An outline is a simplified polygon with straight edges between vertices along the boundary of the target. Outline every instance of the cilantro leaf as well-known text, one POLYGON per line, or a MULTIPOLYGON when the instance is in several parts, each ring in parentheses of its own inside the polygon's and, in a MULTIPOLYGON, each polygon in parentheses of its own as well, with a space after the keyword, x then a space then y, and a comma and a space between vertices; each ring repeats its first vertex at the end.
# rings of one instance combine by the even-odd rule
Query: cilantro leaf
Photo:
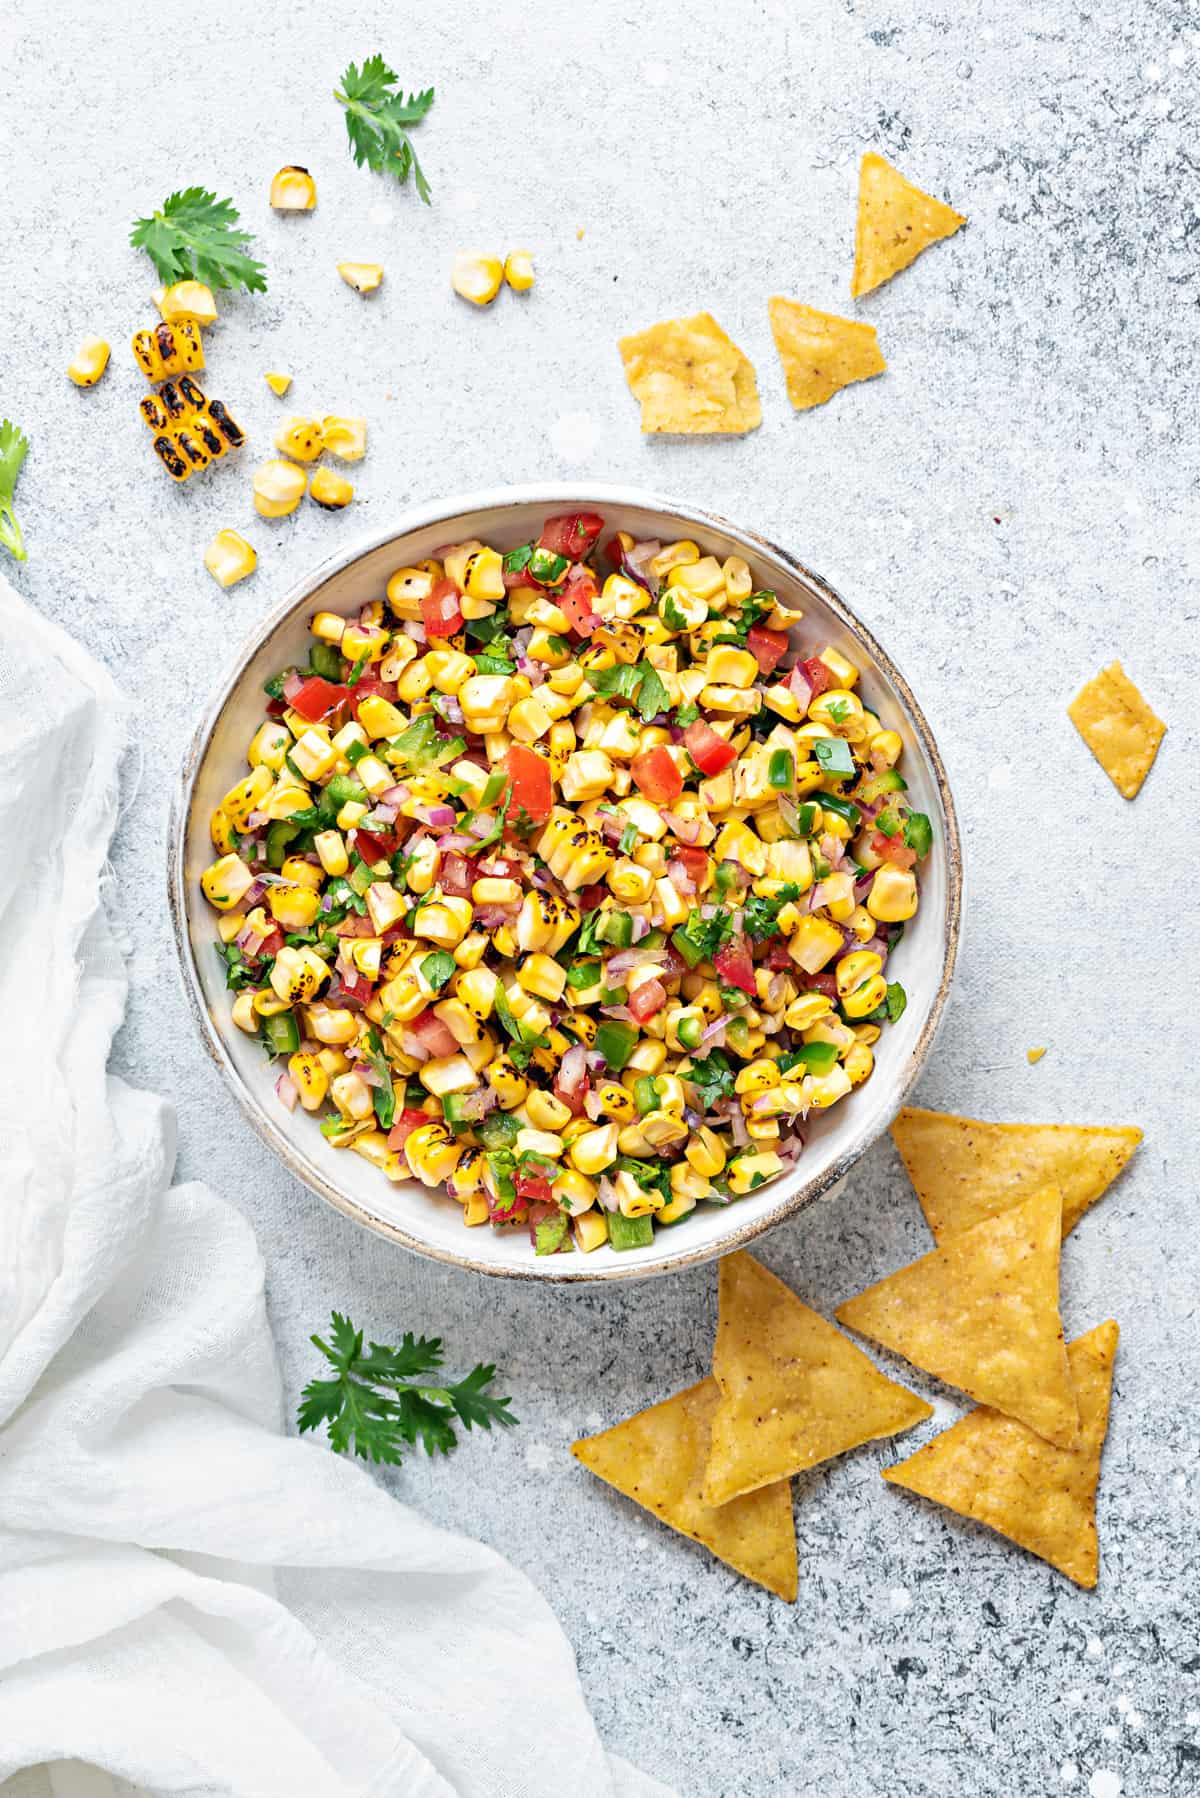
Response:
POLYGON ((381 1127, 386 1130, 390 1129, 394 1121, 395 1103, 392 1070, 383 1050, 381 1041, 373 1026, 368 1026, 369 1051, 367 1057, 371 1067, 384 1084, 371 1088, 376 1116, 381 1127))
POLYGON ((26 561, 26 552, 20 527, 12 508, 12 500, 17 478, 28 450, 28 441, 18 426, 5 418, 0 424, 0 540, 18 561, 26 561))
POLYGON ((236 228, 239 214, 232 202, 198 186, 172 193, 153 216, 137 220, 130 235, 130 243, 147 251, 160 278, 169 285, 184 279, 195 279, 217 289, 242 287, 248 292, 265 292, 267 288, 264 266, 245 252, 253 240, 250 233, 236 228))
POLYGON ((648 722, 667 709, 670 703, 669 692, 653 665, 643 665, 642 678, 637 699, 638 710, 644 723, 648 722))
POLYGON ((364 1352, 362 1334, 347 1317, 334 1312, 328 1342, 316 1335, 310 1338, 334 1368, 334 1378, 311 1380, 304 1388, 297 1418, 301 1434, 325 1425, 334 1450, 382 1463, 400 1465, 402 1445, 422 1445, 428 1454, 449 1453, 456 1445, 455 1420, 468 1428, 512 1427, 518 1421, 509 1409, 511 1400, 487 1392, 496 1374, 493 1365, 477 1365, 461 1382, 428 1385, 420 1378, 442 1367, 442 1341, 406 1334, 397 1348, 370 1342, 364 1352))
POLYGON ((402 185, 412 171, 419 198, 428 205, 432 194, 406 129, 423 121, 434 100, 433 88, 405 97, 397 76, 378 53, 364 61, 361 69, 351 62, 342 78, 342 87, 334 96, 345 109, 345 120, 352 154, 357 166, 367 165, 375 172, 389 170, 402 185))
POLYGON ((700 1110, 709 1111, 718 1099, 732 1095, 734 1091, 735 1073, 724 1052, 714 1048, 707 1057, 694 1059, 687 1076, 697 1089, 700 1110))
POLYGON ((790 882, 785 884, 775 896, 767 897, 751 894, 745 903, 744 916, 746 933, 755 941, 760 941, 777 933, 779 912, 788 903, 800 898, 800 888, 796 883, 790 882))

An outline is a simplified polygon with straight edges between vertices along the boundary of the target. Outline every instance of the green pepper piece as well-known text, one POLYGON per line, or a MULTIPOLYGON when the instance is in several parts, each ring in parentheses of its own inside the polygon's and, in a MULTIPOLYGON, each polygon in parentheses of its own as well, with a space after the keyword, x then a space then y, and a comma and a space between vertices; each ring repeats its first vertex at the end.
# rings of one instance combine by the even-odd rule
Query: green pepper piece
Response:
POLYGON ((532 551, 525 568, 531 579, 543 586, 556 586, 562 581, 567 572, 569 565, 567 558, 537 546, 532 551))
POLYGON ((818 738, 813 741, 812 748, 814 757, 826 775, 837 777, 846 777, 855 773, 855 764, 848 744, 842 738, 818 738))
POLYGON ((672 943, 682 956, 690 969, 694 969, 704 958, 704 950, 693 942, 686 934, 684 928, 680 927, 673 932, 671 939, 672 943))
POLYGON ((603 915, 595 933, 600 941, 621 949, 628 948, 632 945, 633 919, 631 912, 612 910, 603 915))
POLYGON ((346 803, 369 804, 367 790, 358 779, 350 775, 335 774, 322 792, 318 807, 323 817, 331 822, 335 820, 337 814, 346 803))
POLYGON ((704 1027, 702 1020, 698 1017, 684 1017, 676 1024, 676 1033, 681 1044, 687 1050, 695 1050, 701 1046, 704 1027))
POLYGON ((342 658, 340 653, 332 644, 318 642, 313 645, 310 654, 310 665, 314 674, 331 682, 340 683, 342 679, 342 658))
POLYGON ((636 1248, 650 1246, 653 1240, 653 1223, 649 1214, 629 1219, 618 1211, 606 1213, 608 1224, 610 1246, 618 1252, 636 1248))
POLYGON ((284 860, 286 848, 300 833, 302 826, 290 818, 272 821, 268 827, 266 839, 266 850, 268 866, 273 870, 281 869, 284 860))
POLYGON ((904 825, 904 840, 906 845, 913 850, 919 859, 927 855, 932 847, 933 835, 931 822, 926 814, 915 812, 909 815, 904 825))
POLYGON ((615 1019, 605 1019, 599 1024, 594 1045, 595 1050, 602 1056, 607 1067, 620 1071, 627 1063, 637 1043, 639 1032, 634 1024, 615 1019))
POLYGON ((635 1079, 633 1090, 633 1098, 640 1114, 645 1115, 658 1108, 658 1097, 653 1076, 645 1075, 635 1079))
POLYGON ((490 1150, 498 1150, 511 1146, 522 1128, 520 1121, 511 1113, 497 1111, 489 1115, 479 1126, 479 1135, 485 1147, 490 1150))
POLYGON ((780 789, 792 787, 794 781, 795 762, 793 753, 786 749, 779 749, 771 752, 768 764, 768 783, 771 787, 780 789))
POLYGON ((861 813, 858 807, 839 795, 822 792, 820 796, 820 805, 823 810, 834 813, 843 819, 851 829, 856 829, 861 819, 861 813))
POLYGON ((298 1024, 292 1012, 281 1012, 263 1017, 261 1024, 262 1034, 273 1056, 290 1055, 298 1051, 300 1040, 298 1024))

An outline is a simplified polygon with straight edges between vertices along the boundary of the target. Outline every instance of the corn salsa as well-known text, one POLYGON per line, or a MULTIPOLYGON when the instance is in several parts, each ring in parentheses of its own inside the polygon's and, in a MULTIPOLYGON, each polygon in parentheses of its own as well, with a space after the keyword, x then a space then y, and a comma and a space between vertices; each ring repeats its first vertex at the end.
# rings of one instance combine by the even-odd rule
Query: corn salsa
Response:
POLYGON ((643 1247, 702 1204, 725 1205, 777 1178, 803 1153, 806 1122, 872 1076, 875 1043, 907 1002, 888 962, 918 904, 917 866, 933 846, 930 819, 907 805, 899 736, 858 691, 859 670, 830 644, 803 644, 802 620, 735 555, 722 561, 695 542, 637 542, 588 512, 549 518, 537 539, 507 550, 467 541, 390 576, 385 594, 350 619, 322 611, 312 618, 309 661, 267 681, 263 720, 247 749, 248 768, 211 817, 216 858, 200 883, 215 911, 235 1023, 277 1057, 279 1101, 315 1114, 330 1145, 363 1156, 392 1182, 414 1178, 460 1203, 465 1225, 528 1229, 536 1254, 643 1247))

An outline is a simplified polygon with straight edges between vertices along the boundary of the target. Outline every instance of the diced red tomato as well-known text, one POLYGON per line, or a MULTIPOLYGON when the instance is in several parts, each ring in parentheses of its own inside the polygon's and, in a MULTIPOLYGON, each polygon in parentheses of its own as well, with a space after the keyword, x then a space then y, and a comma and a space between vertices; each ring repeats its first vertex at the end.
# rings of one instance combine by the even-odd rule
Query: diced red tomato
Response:
POLYGON ((717 951, 713 961, 714 968, 720 981, 752 995, 756 992, 754 968, 748 943, 743 935, 730 940, 717 951))
POLYGON ((607 888, 602 882, 586 886, 578 891, 575 896, 575 902, 580 910, 585 913, 595 910, 603 901, 608 894, 607 888))
POLYGON ((348 702, 356 717, 362 701, 370 696, 377 696, 393 702, 397 699, 397 686, 395 682, 381 680, 377 676, 368 673, 363 675, 353 688, 348 689, 348 702))
POLYGON ((679 797, 683 788, 683 779, 675 762, 666 746, 660 744, 635 756, 630 766, 631 777, 641 793, 653 804, 669 806, 679 797))
POLYGON ((364 829, 360 826, 356 827, 353 847, 364 862, 370 865, 390 858, 396 851, 399 846, 399 838, 393 833, 382 833, 364 829))
POLYGON ((832 972, 824 971, 801 977, 804 984, 804 990, 820 993, 831 999, 836 1000, 838 996, 836 978, 832 972))
POLYGON ((869 847, 875 855, 904 869, 910 869, 915 865, 917 858, 915 851, 905 844, 900 830, 893 836, 889 837, 878 831, 874 831, 869 847))
POLYGON ((666 1002, 666 990, 658 978, 651 978, 640 985, 630 994, 627 1003, 632 1016, 637 1023, 643 1023, 660 1011, 666 1002))
POLYGON ((392 1150, 402 1150, 409 1135, 416 1129, 434 1121, 421 1110, 405 1108, 395 1121, 388 1135, 388 1147, 392 1150))
POLYGON ((423 623, 429 637, 445 637, 454 635, 463 626, 463 615, 461 609, 461 597, 453 582, 446 577, 436 582, 430 595, 421 599, 420 603, 423 623))
POLYGON ((513 1199, 507 1200, 486 1194, 490 1221, 495 1222, 508 1222, 518 1218, 525 1218, 526 1206, 514 1190, 513 1199))
POLYGON ((688 726, 684 733, 684 744, 696 767, 707 777, 715 776, 736 760, 737 751, 704 721, 698 720, 688 726))
POLYGON ((284 934, 277 926, 273 926, 267 936, 263 938, 253 959, 258 960, 275 957, 284 945, 284 934))
POLYGON ((323 997, 333 1006, 361 1009, 369 1003, 374 990, 372 982, 360 973, 343 973, 338 969, 323 997))
POLYGON ((747 648, 755 657, 761 674, 765 677, 772 674, 788 648, 789 640, 786 632, 772 630, 756 624, 750 628, 747 638, 747 648))
POLYGON ((436 1058, 455 1054, 458 1047, 456 1040, 444 1022, 430 1010, 426 1010, 405 1026, 428 1050, 431 1056, 436 1058))
POLYGON ((350 698, 351 689, 344 685, 330 682, 319 676, 313 676, 303 682, 288 703, 292 709, 309 722, 318 723, 350 698))
POLYGON ((787 940, 781 937, 772 941, 762 962, 771 972, 781 972, 793 969, 795 965, 790 958, 787 940))
POLYGON ((288 708, 287 702, 281 699, 269 698, 265 708, 267 716, 274 719, 282 718, 288 708))
POLYGON ((602 621, 593 609, 597 588, 594 579, 586 569, 574 565, 568 572, 563 588, 556 596, 555 602, 565 614, 569 627, 577 636, 589 638, 602 621))
POLYGON ((506 769, 511 786, 510 809, 514 818, 518 813, 521 807, 534 823, 543 823, 549 818, 553 805, 553 787, 549 762, 526 744, 513 743, 506 752, 506 769))
POLYGON ((599 515, 588 513, 573 513, 553 517, 546 520, 538 543, 539 547, 574 562, 581 561, 588 553, 598 537, 605 520, 599 515))
POLYGON ((832 672, 819 657, 812 657, 797 666, 802 666, 810 686, 812 697, 816 698, 834 686, 835 678, 832 672))
POLYGON ((553 1196, 549 1179, 544 1176, 539 1176, 518 1172, 514 1176, 515 1191, 519 1200, 530 1201, 553 1207, 553 1196))
POLYGON ((707 868, 709 857, 702 848, 678 844, 673 850, 671 859, 681 863, 698 891, 707 868))
POLYGON ((447 896, 469 898, 476 874, 473 863, 464 855, 453 853, 443 856, 438 877, 441 888, 447 896))

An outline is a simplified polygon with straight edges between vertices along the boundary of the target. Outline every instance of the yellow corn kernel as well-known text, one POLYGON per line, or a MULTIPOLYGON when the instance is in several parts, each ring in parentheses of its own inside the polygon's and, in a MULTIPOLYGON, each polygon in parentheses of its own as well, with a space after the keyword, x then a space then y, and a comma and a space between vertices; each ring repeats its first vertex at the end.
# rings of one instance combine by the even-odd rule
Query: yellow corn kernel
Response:
POLYGON ((867 732, 861 700, 848 689, 828 689, 812 700, 808 709, 809 720, 825 725, 836 735, 853 744, 859 744, 866 738, 867 732))
POLYGON ((354 488, 351 482, 327 467, 322 467, 315 472, 309 485, 309 497, 325 510, 342 510, 353 501, 354 488))
POLYGON ((712 555, 685 562, 673 564, 670 571, 671 577, 669 585, 695 595, 707 601, 723 592, 725 584, 721 566, 712 555))
POLYGON ((339 759, 337 751, 330 740, 317 727, 309 728, 293 745, 290 752, 291 760, 308 781, 318 781, 333 772, 339 759))
POLYGON ((300 811, 307 810, 311 804, 311 795, 306 787, 302 786, 288 774, 281 774, 276 784, 260 802, 258 808, 271 821, 289 817, 300 811))
POLYGON ((702 1125, 690 1138, 685 1149, 685 1159, 696 1173, 707 1178, 720 1174, 726 1165, 726 1150, 719 1136, 708 1126, 702 1125))
POLYGON ((686 1140, 690 1136, 689 1128, 683 1120, 663 1110, 655 1110, 642 1117, 640 1128, 646 1140, 654 1150, 660 1150, 668 1145, 686 1140))
POLYGON ((277 720, 268 720, 257 731, 247 750, 247 759, 252 767, 262 765, 275 772, 283 768, 286 755, 294 739, 285 724, 277 720))
POLYGON ((501 1108, 506 1111, 512 1110, 523 1103, 529 1091, 529 1083, 517 1069, 507 1055, 503 1054, 494 1059, 485 1070, 485 1077, 488 1084, 496 1094, 501 1108))
POLYGON ((755 878, 762 878, 767 872, 767 849, 754 832, 741 822, 733 821, 723 826, 716 839, 713 850, 716 861, 731 860, 736 862, 755 878))
POLYGON ((255 1035, 259 1033, 259 1014, 255 1007, 255 994, 244 990, 235 997, 231 1013, 234 1024, 245 1033, 255 1035))
POLYGON ((149 380, 158 382, 180 374, 198 371, 205 366, 200 328, 191 319, 174 324, 164 321, 154 328, 138 331, 132 339, 132 348, 135 359, 149 380))
POLYGON ((307 478, 302 469, 290 462, 276 459, 262 463, 253 475, 253 488, 255 511, 264 518, 283 518, 296 510, 307 487, 307 478))
POLYGON ((377 290, 381 284, 384 276, 382 265, 351 262, 339 262, 337 266, 337 271, 344 282, 361 295, 377 290))
POLYGON ((317 203, 315 182, 307 169, 299 165, 285 165, 279 169, 272 178, 269 195, 269 205, 276 210, 297 211, 313 210, 317 203))
POLYGON ((523 250, 515 250, 508 253, 504 263, 504 278, 510 288, 517 292, 527 292, 533 287, 535 280, 531 251, 523 250))
POLYGON ((284 880, 319 892, 323 884, 322 870, 300 855, 289 855, 283 862, 280 872, 284 880))
POLYGON ((748 565, 741 557, 731 556, 722 564, 722 575, 726 596, 731 602, 739 602, 749 597, 753 589, 753 579, 748 565))
POLYGON ((482 1147, 467 1148, 447 1186, 451 1196, 462 1202, 481 1190, 485 1163, 485 1152, 482 1147))
POLYGON ((735 1079, 735 1092, 740 1095, 754 1095, 763 1093, 779 1085, 781 1076, 773 1060, 761 1059, 749 1063, 740 1070, 735 1079))
POLYGON ((264 374, 264 379, 271 390, 276 396, 281 397, 286 394, 292 383, 293 377, 289 374, 271 371, 264 374))
POLYGON ((881 973, 869 978, 842 1000, 842 1009, 846 1017, 856 1020, 867 1017, 883 1003, 887 996, 887 981, 881 973))
POLYGON ((538 696, 532 695, 521 699, 512 707, 507 720, 507 728, 512 737, 521 743, 531 744, 537 741, 548 732, 552 721, 538 696))
POLYGON ((386 1133, 377 1129, 370 1129, 355 1136, 348 1146, 356 1153, 376 1167, 390 1180, 397 1182, 407 1177, 408 1169, 404 1156, 398 1151, 389 1148, 386 1133))
POLYGON ((280 883, 271 886, 267 895, 269 908, 274 919, 286 931, 297 931, 306 929, 314 920, 319 909, 319 895, 310 888, 297 885, 280 883))
POLYGON ((452 265, 451 284, 454 291, 461 297, 478 306, 488 305, 498 293, 504 277, 504 265, 498 257, 476 252, 458 252, 452 265))
MULTIPOLYGON (((398 736, 406 727, 407 721, 402 713, 391 703, 377 694, 368 694, 358 705, 358 720, 366 739, 370 741, 398 736)), ((349 745, 338 744, 343 749, 349 745)))
POLYGON ((444 694, 456 696, 475 671, 474 663, 470 657, 461 651, 432 649, 426 654, 425 661, 433 685, 444 694))
MULTIPOLYGON (((531 1092, 525 1105, 532 1126, 558 1133, 571 1121, 571 1109, 554 1094, 539 1090, 531 1092)), ((575 1174, 575 1179, 583 1178, 575 1174)))
POLYGON ((452 1055, 432 1058, 421 1064, 417 1071, 417 1077, 426 1090, 440 1099, 449 1094, 472 1091, 477 1085, 475 1073, 465 1055, 457 1053, 452 1055))
POLYGON ((759 1117, 746 1120, 747 1135, 756 1143, 770 1143, 779 1141, 781 1132, 778 1120, 774 1117, 759 1117))
POLYGON ((375 798, 394 783, 394 772, 374 754, 361 757, 355 766, 355 775, 365 787, 371 797, 375 798))
POLYGON ((482 1191, 471 1194, 466 1200, 463 1211, 463 1222, 466 1227, 478 1227, 490 1222, 490 1212, 486 1195, 482 1191))
POLYGON ((751 688, 759 678, 758 664, 754 656, 747 651, 726 645, 719 645, 711 650, 707 657, 705 667, 709 683, 724 683, 737 689, 745 690, 751 688))
POLYGON ((174 284, 160 291, 155 298, 161 317, 172 326, 192 321, 199 326, 208 326, 215 322, 218 315, 215 300, 211 289, 200 281, 189 279, 174 284))
POLYGON ((750 1192, 778 1175, 782 1170, 783 1164, 778 1154, 770 1150, 739 1156, 728 1168, 728 1183, 731 1191, 741 1195, 750 1192))
POLYGON ((312 948, 306 945, 298 949, 286 945, 276 954, 270 977, 270 984, 276 995, 288 1005, 299 1003, 307 1004, 316 994, 322 984, 329 976, 330 970, 312 948))
POLYGON ((421 600, 429 597, 433 588, 433 577, 424 569, 405 567, 394 572, 388 581, 386 591, 389 606, 396 617, 415 621, 421 618, 421 600))
POLYGON ((301 1105, 307 1111, 315 1111, 319 1109, 327 1094, 329 1083, 328 1076, 314 1053, 298 1052, 289 1057, 288 1073, 297 1091, 301 1105))
POLYGON ((893 730, 884 730, 870 737, 868 741, 868 751, 872 764, 877 767, 893 767, 900 757, 903 747, 903 742, 899 733, 893 730))
POLYGON ((204 565, 221 587, 227 589, 253 573, 257 565, 256 550, 238 533, 228 528, 218 532, 209 544, 204 554, 204 565))
POLYGON ((641 1187, 631 1173, 622 1169, 615 1177, 613 1184, 621 1215, 632 1218, 651 1214, 661 1210, 665 1202, 661 1192, 641 1187))
POLYGON ((446 1181, 455 1172, 463 1153, 464 1145, 455 1142, 444 1125, 435 1122, 415 1128, 406 1139, 403 1152, 412 1175, 426 1185, 436 1186, 446 1181))
POLYGON ((852 1084, 842 1065, 837 1064, 827 1074, 820 1076, 807 1076, 803 1083, 804 1096, 809 1109, 827 1109, 850 1092, 852 1084))
POLYGON ((882 922, 904 922, 914 915, 918 906, 917 886, 913 872, 885 862, 876 872, 873 884, 866 902, 867 909, 872 917, 882 922))
POLYGON ((457 695, 463 714, 465 727, 476 734, 483 734, 502 731, 511 705, 516 696, 512 677, 500 675, 474 675, 464 682, 457 695))
POLYGON ((818 659, 828 668, 835 677, 836 687, 845 690, 853 688, 859 677, 859 669, 831 646, 827 645, 819 652, 818 659))
POLYGON ((527 957, 517 970, 517 980, 524 991, 553 1004, 561 999, 565 985, 566 971, 560 964, 544 953, 533 953, 527 957))
POLYGON ((835 972, 838 995, 843 1001, 852 994, 865 982, 880 974, 883 966, 882 959, 877 953, 870 951, 855 951, 842 957, 837 963, 835 972))
POLYGON ((632 860, 626 858, 617 861, 607 875, 607 883, 614 896, 626 904, 643 904, 650 899, 654 891, 654 876, 649 870, 640 866, 632 860))
POLYGON ((201 889, 208 900, 217 910, 228 911, 237 905, 253 882, 255 876, 237 854, 230 853, 217 860, 201 875, 201 889))
POLYGON ((233 853, 236 847, 234 826, 223 808, 217 807, 210 816, 210 836, 214 847, 223 854, 233 853))
POLYGON ((586 1175, 596 1175, 611 1166, 618 1156, 618 1127, 615 1123, 595 1127, 583 1132, 571 1143, 568 1151, 569 1159, 577 1171, 586 1175))
POLYGON ((592 1209, 580 1215, 573 1216, 572 1230, 576 1246, 583 1253, 591 1252, 608 1241, 608 1226, 606 1214, 602 1210, 592 1209))
MULTIPOLYGON (((455 989, 456 995, 475 1019, 482 1022, 492 1015, 498 982, 496 974, 491 970, 480 966, 465 970, 458 978, 455 989)), ((486 936, 483 940, 486 945, 486 936)))
POLYGON ((623 1124, 635 1122, 639 1115, 637 1108, 630 1091, 618 1081, 609 1080, 602 1083, 597 1090, 597 1101, 605 1117, 623 1124))
POLYGON ((220 805, 236 829, 243 830, 251 813, 259 808, 273 784, 271 771, 267 766, 255 766, 250 774, 237 783, 221 800, 220 805))
POLYGON ((789 955, 806 973, 814 974, 820 971, 831 958, 843 945, 842 933, 834 924, 814 916, 806 916, 801 919, 793 936, 789 940, 789 955))
POLYGON ((111 351, 108 342, 96 336, 87 336, 67 368, 68 377, 76 386, 83 388, 95 385, 103 375, 107 367, 111 351))
POLYGON ((822 993, 801 993, 784 1011, 784 1022, 790 1028, 803 1031, 832 1013, 833 1001, 822 993))
POLYGON ((608 789, 613 773, 613 764, 608 755, 598 750, 577 750, 568 758, 561 780, 562 797, 569 803, 578 804, 601 797, 608 789))
POLYGON ((793 691, 783 683, 766 688, 764 692, 764 702, 767 708, 775 713, 788 723, 799 723, 802 715, 799 700, 793 691))
POLYGON ((869 942, 875 933, 875 923, 864 906, 856 905, 850 917, 846 922, 848 927, 860 942, 869 942))
POLYGON ((367 426, 365 418, 337 415, 327 415, 322 420, 321 427, 325 450, 339 460, 345 462, 358 462, 364 458, 366 451, 367 426))
POLYGON ((859 1041, 847 1052, 841 1065, 852 1087, 862 1084, 871 1075, 874 1065, 874 1058, 872 1049, 866 1042, 859 1041))
POLYGON ((388 647, 387 633, 378 626, 347 621, 343 632, 340 646, 343 656, 354 662, 366 661, 371 662, 381 660, 388 647))

